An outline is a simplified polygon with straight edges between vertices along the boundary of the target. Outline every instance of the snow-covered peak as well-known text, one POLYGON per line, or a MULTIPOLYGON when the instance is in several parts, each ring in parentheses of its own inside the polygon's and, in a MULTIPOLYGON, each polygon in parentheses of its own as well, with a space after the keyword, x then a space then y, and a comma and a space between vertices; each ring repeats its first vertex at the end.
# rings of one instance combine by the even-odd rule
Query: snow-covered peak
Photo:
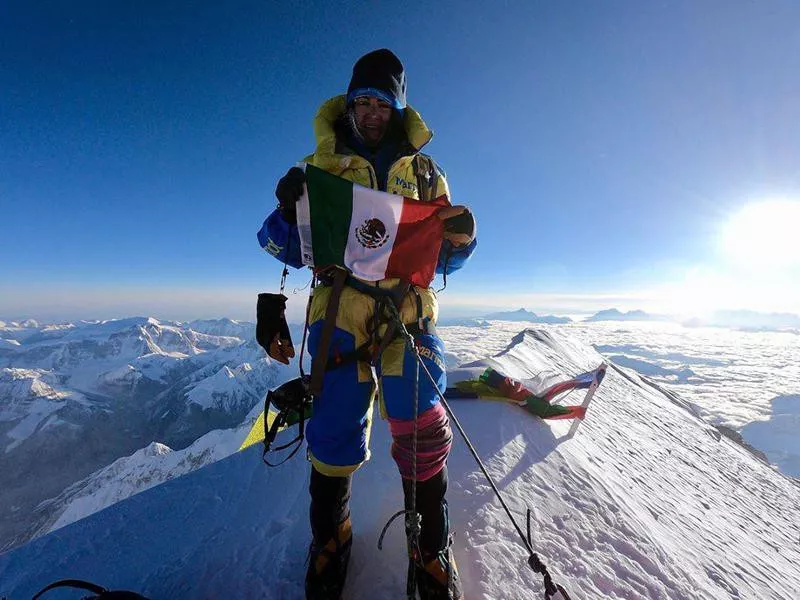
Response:
POLYGON ((31 337, 39 333, 38 329, 31 327, 22 327, 20 323, 14 322, 0 321, 0 338, 7 340, 20 341, 31 337))
POLYGON ((5 399, 0 408, 4 411, 11 409, 19 403, 40 399, 54 401, 61 400, 66 397, 67 393, 54 388, 53 378, 47 373, 40 370, 17 368, 0 368, 0 398, 5 399))
POLYGON ((186 356, 196 354, 201 352, 194 344, 187 333, 177 326, 163 325, 151 318, 146 325, 140 327, 139 330, 154 350, 158 353, 173 353, 186 356))
POLYGON ((173 451, 172 449, 165 445, 158 442, 151 442, 150 444, 141 450, 134 454, 134 459, 137 455, 143 458, 150 458, 156 456, 163 456, 173 451))
POLYGON ((74 329, 74 333, 82 337, 107 336, 120 332, 150 325, 155 326, 160 326, 160 321, 152 317, 127 317, 129 318, 102 320, 100 321, 80 321, 74 329))
POLYGON ((255 332, 255 326, 252 322, 238 321, 226 318, 221 319, 205 320, 198 320, 192 321, 187 324, 190 329, 196 332, 214 336, 239 338, 245 340, 254 338, 255 332))
POLYGON ((4 450, 7 454, 30 436, 58 412, 69 405, 68 400, 73 400, 80 404, 84 401, 81 394, 62 389, 54 375, 43 370, 15 368, 0 368, 0 423, 5 425, 4 432, 7 439, 4 450))
MULTIPOLYGON (((263 393, 262 389, 254 385, 254 369, 249 363, 245 363, 233 369, 225 365, 214 374, 191 386, 186 396, 188 402, 203 409, 208 409, 212 408, 228 410, 237 405, 251 407, 257 403, 263 393)), ((255 382, 260 380, 256 377, 255 382)))
POLYGON ((142 378, 142 373, 133 366, 129 364, 114 368, 101 374, 99 378, 100 382, 107 386, 128 386, 136 384, 142 378))

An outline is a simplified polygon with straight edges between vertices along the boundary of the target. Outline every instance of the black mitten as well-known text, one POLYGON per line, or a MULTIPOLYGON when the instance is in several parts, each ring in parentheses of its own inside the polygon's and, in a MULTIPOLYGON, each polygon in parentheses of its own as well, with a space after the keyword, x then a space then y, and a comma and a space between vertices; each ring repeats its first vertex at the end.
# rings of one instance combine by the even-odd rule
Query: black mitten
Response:
POLYGON ((449 218, 444 221, 445 231, 449 233, 463 234, 467 235, 474 240, 476 224, 473 214, 468 209, 460 214, 449 218))
POLYGON ((266 351, 270 357, 284 364, 289 364, 289 359, 294 357, 295 353, 285 315, 286 302, 287 298, 281 294, 262 293, 258 295, 257 310, 256 337, 257 341, 266 351))
POLYGON ((291 224, 296 223, 296 204, 302 195, 304 190, 304 184, 306 180, 306 176, 304 171, 297 167, 292 167, 283 178, 279 179, 275 194, 279 202, 279 209, 284 219, 291 224))

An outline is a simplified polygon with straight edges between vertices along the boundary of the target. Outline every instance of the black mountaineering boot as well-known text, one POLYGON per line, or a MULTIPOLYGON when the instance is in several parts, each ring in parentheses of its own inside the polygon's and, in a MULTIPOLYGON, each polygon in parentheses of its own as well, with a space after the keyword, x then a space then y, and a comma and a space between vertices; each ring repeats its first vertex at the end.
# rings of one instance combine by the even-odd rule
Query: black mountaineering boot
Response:
POLYGON ((463 589, 451 547, 451 541, 449 538, 446 547, 435 553, 426 553, 423 549, 422 560, 422 565, 417 565, 416 577, 419 595, 422 600, 463 600, 463 589))
MULTIPOLYGON (((416 509, 422 517, 422 530, 419 542, 421 557, 412 549, 410 555, 415 564, 417 588, 421 600, 463 600, 463 590, 451 547, 451 537, 449 533, 449 520, 445 495, 447 488, 447 471, 446 466, 440 473, 426 481, 417 483, 416 509)), ((406 509, 410 510, 411 480, 403 480, 406 509)))
POLYGON ((312 468, 310 483, 311 503, 310 514, 312 537, 305 583, 306 600, 339 600, 344 587, 352 542, 352 534, 349 507, 351 477, 327 477, 312 468))

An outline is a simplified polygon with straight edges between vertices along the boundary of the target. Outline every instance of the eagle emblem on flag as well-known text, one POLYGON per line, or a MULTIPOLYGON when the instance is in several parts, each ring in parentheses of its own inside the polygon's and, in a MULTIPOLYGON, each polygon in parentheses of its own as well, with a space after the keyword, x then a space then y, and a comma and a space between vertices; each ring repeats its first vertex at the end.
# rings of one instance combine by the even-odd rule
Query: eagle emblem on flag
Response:
POLYGON ((383 222, 376 218, 366 219, 362 225, 355 230, 355 234, 358 241, 363 247, 371 249, 379 248, 385 244, 390 237, 383 222))

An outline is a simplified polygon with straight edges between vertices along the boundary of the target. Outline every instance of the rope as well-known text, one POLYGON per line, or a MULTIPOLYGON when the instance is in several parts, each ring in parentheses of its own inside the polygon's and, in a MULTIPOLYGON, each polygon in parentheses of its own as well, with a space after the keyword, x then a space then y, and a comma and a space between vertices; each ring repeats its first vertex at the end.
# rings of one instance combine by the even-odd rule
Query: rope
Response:
MULTIPOLYGON (((527 524, 528 536, 524 534, 510 510, 497 486, 491 477, 472 443, 446 399, 439 389, 436 381, 422 360, 414 344, 413 339, 402 322, 397 308, 393 303, 388 302, 390 316, 395 319, 399 331, 404 339, 406 346, 415 356, 417 365, 416 371, 418 378, 420 366, 430 381, 448 415, 463 438, 469 450, 515 528, 529 554, 528 564, 534 572, 542 574, 544 582, 546 600, 553 598, 556 594, 560 594, 565 600, 569 600, 569 596, 562 586, 554 584, 546 566, 533 549, 530 534, 530 524, 531 510, 527 512, 527 524)), ((414 448, 416 460, 416 419, 418 380, 415 389, 415 415, 414 448)), ((384 533, 389 524, 404 511, 393 516, 384 529, 384 533)), ((415 497, 416 488, 415 482, 412 482, 412 493, 415 497)), ((412 503, 416 500, 412 495, 412 503)))
MULTIPOLYGON (((417 489, 417 465, 418 431, 419 383, 419 365, 417 361, 415 369, 414 402, 414 418, 412 440, 412 473, 410 510, 406 515, 406 526, 414 558, 422 562, 421 550, 419 544, 419 540, 421 533, 421 515, 416 511, 417 489)), ((407 593, 409 600, 416 600, 416 570, 410 563, 407 587, 407 593)), ((404 333, 413 348, 413 339, 403 326, 404 333)))
POLYGON ((421 364, 413 337, 408 331, 402 322, 394 299, 388 297, 388 301, 381 303, 388 310, 390 318, 394 320, 405 345, 418 359, 415 364, 415 378, 413 408, 414 416, 412 435, 412 470, 410 508, 399 511, 392 516, 383 528, 378 541, 378 548, 382 549, 383 539, 390 525, 401 515, 405 515, 405 528, 411 556, 407 576, 407 600, 415 600, 417 587, 415 561, 421 561, 421 550, 419 544, 421 533, 421 515, 416 511, 417 488, 418 419, 419 399, 419 368, 421 364))
POLYGON ((310 313, 311 304, 316 286, 316 276, 312 275, 311 283, 310 281, 311 289, 307 301, 304 326, 299 361, 299 370, 302 377, 306 377, 303 366, 304 352, 306 346, 307 336, 309 328, 309 324, 308 324, 310 313))
POLYGON ((449 264, 450 259, 452 255, 452 250, 449 250, 446 256, 442 276, 443 274, 443 286, 435 291, 439 293, 446 289, 447 283, 447 268, 449 264))
POLYGON ((289 273, 288 266, 288 262, 289 252, 291 241, 291 234, 288 237, 284 263, 281 277, 280 286, 280 294, 284 295, 284 291, 287 277, 289 273))

